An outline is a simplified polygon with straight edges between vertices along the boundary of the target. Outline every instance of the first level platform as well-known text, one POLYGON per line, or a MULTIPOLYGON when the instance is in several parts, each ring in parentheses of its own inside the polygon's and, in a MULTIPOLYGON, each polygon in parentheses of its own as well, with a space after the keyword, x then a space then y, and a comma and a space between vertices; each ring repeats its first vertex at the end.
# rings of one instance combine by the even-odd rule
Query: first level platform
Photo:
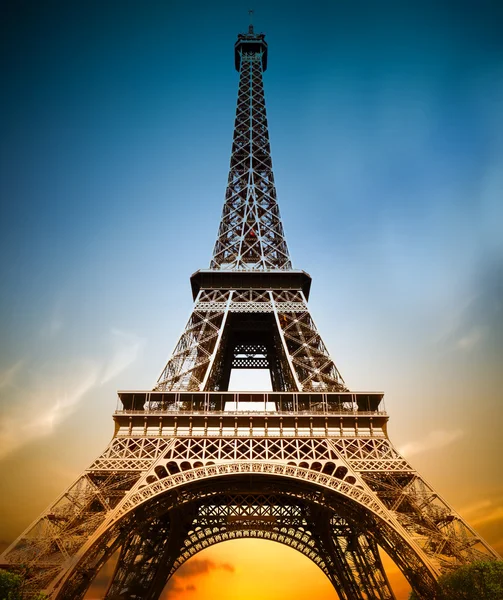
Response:
POLYGON ((167 392, 134 390, 118 392, 120 404, 114 415, 116 426, 116 435, 200 436, 204 437, 225 436, 253 437, 257 436, 286 437, 363 436, 386 435, 387 414, 384 409, 383 392, 304 393, 295 392, 167 392))

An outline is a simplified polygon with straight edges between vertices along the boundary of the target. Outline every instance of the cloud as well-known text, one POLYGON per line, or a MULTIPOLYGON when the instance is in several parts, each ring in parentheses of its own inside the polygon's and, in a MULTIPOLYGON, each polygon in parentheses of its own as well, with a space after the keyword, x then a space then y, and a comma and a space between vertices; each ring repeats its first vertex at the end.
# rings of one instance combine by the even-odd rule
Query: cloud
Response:
MULTIPOLYGON (((169 579, 160 598, 172 600, 179 594, 183 597, 184 592, 193 592, 197 591, 197 577, 206 575, 212 571, 221 569, 220 570, 234 573, 235 567, 229 563, 215 563, 213 560, 192 558, 188 561, 169 579)), ((105 592, 114 573, 119 553, 117 552, 105 565, 101 570, 88 591, 88 594, 94 594, 98 597, 102 597, 105 592)))
POLYGON ((494 523, 499 521, 503 521, 503 506, 496 504, 491 500, 484 500, 469 506, 459 511, 468 521, 472 526, 476 528, 489 523, 494 523))
POLYGON ((52 404, 45 408, 43 413, 36 416, 27 422, 22 428, 22 432, 30 437, 38 437, 50 434, 58 424, 74 411, 76 407, 88 391, 93 388, 96 382, 96 369, 90 365, 87 371, 71 390, 67 388, 61 391, 52 404))
POLYGON ((2 394, 3 415, 0 424, 0 459, 36 439, 50 434, 58 424, 73 412, 86 393, 95 385, 98 371, 94 364, 85 364, 78 367, 74 365, 72 369, 75 374, 75 379, 68 383, 61 379, 45 379, 43 374, 38 374, 31 378, 28 373, 19 386, 12 384, 8 394, 2 394))
POLYGON ((235 573, 235 567, 229 563, 216 563, 209 559, 202 559, 192 558, 182 565, 178 571, 173 575, 166 585, 161 596, 161 600, 172 600, 178 597, 177 594, 183 594, 179 597, 182 598, 184 592, 195 592, 197 587, 193 580, 199 577, 208 575, 211 572, 217 570, 227 571, 229 573, 235 573))
POLYGON ((486 512, 487 508, 491 506, 491 501, 486 499, 470 505, 464 508, 460 511, 466 518, 470 519, 481 511, 486 512))
POLYGON ((235 570, 234 566, 228 563, 215 563, 214 561, 207 559, 198 559, 194 558, 194 559, 187 561, 180 569, 177 574, 178 577, 190 577, 215 570, 221 569, 230 572, 234 572, 235 570))
POLYGON ((185 591, 185 586, 181 585, 177 582, 177 575, 173 575, 168 581, 164 588, 163 593, 160 598, 163 600, 174 598, 174 594, 181 593, 185 591))
POLYGON ((51 434, 58 425, 76 411, 83 398, 95 387, 105 384, 135 361, 145 341, 134 335, 112 329, 111 334, 112 350, 101 360, 80 358, 76 360, 62 359, 55 363, 30 363, 27 358, 19 360, 11 367, 0 373, 0 404, 2 408, 2 418, 0 422, 0 459, 26 445, 34 440, 51 434))
POLYGON ((145 342, 144 340, 133 334, 121 331, 113 328, 111 331, 114 350, 112 356, 104 368, 100 377, 100 384, 104 384, 115 377, 127 367, 135 361, 145 342))
POLYGON ((463 436, 464 432, 460 430, 447 431, 443 430, 437 430, 430 432, 423 440, 408 443, 398 449, 403 455, 409 457, 413 455, 423 453, 449 445, 463 436))
POLYGON ((501 488, 498 490, 494 490, 495 494, 492 498, 488 498, 462 508, 459 512, 476 531, 491 542, 492 547, 501 554, 503 553, 503 509, 501 493, 501 488))

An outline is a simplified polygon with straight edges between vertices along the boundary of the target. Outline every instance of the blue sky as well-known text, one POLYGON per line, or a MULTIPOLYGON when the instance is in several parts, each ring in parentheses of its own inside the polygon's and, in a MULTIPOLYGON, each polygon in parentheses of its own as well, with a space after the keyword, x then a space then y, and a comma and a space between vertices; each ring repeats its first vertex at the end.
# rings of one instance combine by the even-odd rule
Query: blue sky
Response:
MULTIPOLYGON (((503 325, 503 71, 502 4, 495 1, 356 2, 255 2, 255 28, 266 33, 270 54, 264 79, 277 192, 293 263, 314 276, 310 309, 349 387, 385 390, 392 438, 460 510, 473 508, 482 497, 487 515, 501 503, 503 492, 495 456, 500 455, 503 325), (468 466, 472 485, 458 486, 468 466), (436 460, 441 448, 446 463, 436 460)), ((0 537, 13 536, 98 454, 111 436, 116 389, 152 388, 191 311, 189 274, 208 265, 218 226, 227 177, 238 80, 233 64, 235 34, 248 28, 248 4, 125 0, 121 2, 4 2, 1 39, 0 220, 0 408, 0 466, 7 475, 10 496, 3 509, 13 511, 46 471, 55 483, 21 509, 0 537)), ((491 542, 503 545, 503 528, 499 522, 491 542)))

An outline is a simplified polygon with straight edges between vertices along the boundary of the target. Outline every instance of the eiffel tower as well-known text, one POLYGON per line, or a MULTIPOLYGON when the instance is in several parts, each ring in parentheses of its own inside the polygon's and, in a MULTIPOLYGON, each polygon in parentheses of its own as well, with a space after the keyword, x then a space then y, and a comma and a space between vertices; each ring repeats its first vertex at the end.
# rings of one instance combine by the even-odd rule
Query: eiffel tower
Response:
POLYGON ((152 391, 118 391, 122 407, 114 414, 115 434, 109 445, 87 470, 4 553, 1 563, 9 568, 28 567, 27 590, 43 591, 52 599, 76 600, 83 597, 97 573, 112 556, 120 556, 105 598, 158 599, 167 581, 185 561, 203 549, 228 539, 255 538, 275 541, 294 548, 312 560, 327 575, 341 600, 395 599, 381 560, 380 548, 391 557, 421 599, 430 600, 437 595, 437 577, 451 569, 479 559, 494 560, 500 558, 395 449, 387 435, 388 414, 384 413, 382 392, 351 392, 346 386, 318 332, 307 305, 312 278, 304 271, 293 270, 276 199, 262 79, 269 52, 264 37, 250 25, 247 33, 239 34, 235 47, 235 66, 240 75, 230 169, 223 211, 210 269, 197 271, 190 279, 195 306, 183 333, 152 391), (229 392, 230 373, 235 369, 269 369, 273 392, 229 392))

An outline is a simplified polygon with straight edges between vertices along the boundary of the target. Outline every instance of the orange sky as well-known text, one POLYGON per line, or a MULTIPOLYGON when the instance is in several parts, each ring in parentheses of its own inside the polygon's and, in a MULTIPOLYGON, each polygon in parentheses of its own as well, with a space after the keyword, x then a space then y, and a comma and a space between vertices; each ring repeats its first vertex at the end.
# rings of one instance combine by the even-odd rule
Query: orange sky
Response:
MULTIPOLYGON (((216 545, 203 551, 185 563, 172 578, 163 592, 160 600, 195 600, 200 597, 209 600, 254 600, 258 597, 262 600, 276 600, 282 597, 288 597, 297 600, 312 598, 319 600, 336 600, 338 596, 326 577, 309 559, 292 549, 277 543, 258 540, 235 540, 216 545)), ((410 587, 389 560, 386 562, 390 579, 399 600, 406 600, 410 587)), ((99 600, 112 569, 107 567, 87 594, 85 600, 99 600)))

